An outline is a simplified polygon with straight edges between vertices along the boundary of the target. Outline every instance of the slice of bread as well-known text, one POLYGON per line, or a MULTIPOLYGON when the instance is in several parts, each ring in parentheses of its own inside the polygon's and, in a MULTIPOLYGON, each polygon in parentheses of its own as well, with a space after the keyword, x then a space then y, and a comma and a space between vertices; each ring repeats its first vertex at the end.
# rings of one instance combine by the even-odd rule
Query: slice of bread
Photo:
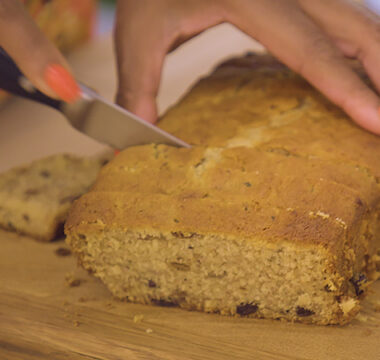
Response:
POLYGON ((104 160, 80 158, 74 155, 62 154, 50 156, 27 165, 12 169, 0 175, 0 226, 8 230, 16 231, 44 241, 49 241, 55 238, 56 234, 62 233, 62 225, 66 218, 68 211, 74 200, 87 191, 95 180, 104 160))
POLYGON ((200 81, 181 102, 170 110, 159 123, 161 127, 195 146, 190 149, 181 149, 160 145, 141 146, 127 149, 103 168, 93 188, 74 204, 66 224, 67 240, 83 266, 102 280, 116 297, 135 302, 177 306, 222 314, 269 318, 320 324, 345 324, 358 312, 368 284, 377 277, 377 252, 380 248, 380 169, 379 164, 380 138, 359 128, 341 111, 330 103, 302 79, 267 55, 250 55, 244 58, 232 60, 221 66, 210 76, 200 81))

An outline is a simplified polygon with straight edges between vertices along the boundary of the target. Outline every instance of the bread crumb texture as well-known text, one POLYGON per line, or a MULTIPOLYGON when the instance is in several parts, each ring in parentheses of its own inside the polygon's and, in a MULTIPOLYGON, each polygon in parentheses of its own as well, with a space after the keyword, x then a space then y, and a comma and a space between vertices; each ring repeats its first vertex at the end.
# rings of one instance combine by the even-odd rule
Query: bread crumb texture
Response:
POLYGON ((358 312, 369 283, 377 277, 379 267, 380 225, 379 221, 380 171, 379 162, 380 138, 359 128, 339 109, 333 105, 301 78, 267 55, 250 54, 223 64, 201 81, 160 120, 159 127, 194 145, 191 149, 176 148, 162 145, 147 145, 126 149, 103 168, 93 188, 75 203, 66 224, 67 240, 83 266, 102 280, 116 297, 134 302, 162 305, 229 315, 278 319, 319 324, 344 324, 351 320, 358 312))
POLYGON ((69 209, 74 200, 87 191, 94 182, 102 164, 102 159, 86 159, 66 154, 60 154, 47 157, 27 165, 12 169, 0 175, 0 226, 8 230, 16 231, 44 241, 51 241, 59 233, 66 218, 69 209))

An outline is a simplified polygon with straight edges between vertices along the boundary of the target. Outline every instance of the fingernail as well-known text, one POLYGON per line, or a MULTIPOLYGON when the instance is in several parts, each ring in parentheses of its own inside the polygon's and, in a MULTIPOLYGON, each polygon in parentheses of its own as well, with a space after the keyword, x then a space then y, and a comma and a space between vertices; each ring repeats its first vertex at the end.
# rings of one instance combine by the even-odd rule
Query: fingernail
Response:
POLYGON ((121 151, 116 149, 115 148, 114 153, 115 156, 119 154, 120 152, 121 151))
POLYGON ((62 65, 56 64, 51 64, 46 68, 44 76, 45 81, 47 84, 60 98, 69 103, 73 102, 80 97, 80 89, 78 85, 72 75, 62 65))

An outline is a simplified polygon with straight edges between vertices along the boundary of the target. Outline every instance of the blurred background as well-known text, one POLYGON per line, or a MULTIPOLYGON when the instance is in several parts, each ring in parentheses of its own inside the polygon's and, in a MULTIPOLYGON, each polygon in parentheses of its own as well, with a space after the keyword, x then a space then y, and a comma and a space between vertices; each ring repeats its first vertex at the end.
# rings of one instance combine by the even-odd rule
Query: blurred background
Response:
MULTIPOLYGON (((112 32, 115 12, 116 0, 52 0, 48 1, 42 0, 21 0, 37 23, 46 35, 58 46, 60 50, 67 54, 74 50, 88 41, 97 37, 104 36, 112 32)), ((359 2, 363 2, 374 11, 380 13, 380 0, 355 0, 359 2)), ((0 102, 4 103, 8 97, 5 93, 0 91, 0 102)))
POLYGON ((116 0, 101 0, 98 5, 99 7, 97 20, 96 25, 96 33, 97 35, 101 35, 110 32, 111 30, 112 32, 115 9, 116 0))
MULTIPOLYGON (((44 33, 63 51, 70 64, 74 74, 77 79, 95 90, 109 101, 113 101, 117 85, 117 81, 113 45, 112 32, 116 1, 76 0, 21 0, 44 33)), ((70 126, 62 114, 50 108, 21 98, 11 97, 2 94, 2 102, 0 102, 0 173, 19 165, 56 153, 72 153, 84 156, 91 156, 111 150, 106 146, 77 131, 70 126)), ((250 37, 228 24, 221 24, 190 40, 166 57, 163 70, 157 102, 160 115, 173 104, 201 77, 206 75, 220 62, 230 57, 243 54, 248 51, 259 51, 263 48, 250 37)))
MULTIPOLYGON (((116 0, 21 0, 42 30, 64 53, 71 65, 77 79, 96 90, 108 100, 113 101, 117 82, 112 36, 116 0)), ((49 108, 23 99, 11 97, 0 91, 0 173, 10 168, 51 154, 67 152, 88 156, 109 150, 107 147, 74 130, 60 113, 49 108)), ((206 74, 217 64, 229 57, 244 54, 247 50, 259 51, 263 49, 258 43, 229 24, 221 24, 192 39, 167 56, 164 64, 158 100, 160 114, 178 100, 197 79, 206 74)), ((380 13, 380 0, 366 0, 366 4, 372 9, 380 13)))
MULTIPOLYGON (((112 32, 113 26, 116 0, 53 0, 49 1, 41 0, 21 0, 24 4, 28 11, 45 34, 60 50, 67 54, 94 38, 108 34, 112 32)), ((4 103, 9 98, 4 92, 0 91, 0 102, 4 103)))

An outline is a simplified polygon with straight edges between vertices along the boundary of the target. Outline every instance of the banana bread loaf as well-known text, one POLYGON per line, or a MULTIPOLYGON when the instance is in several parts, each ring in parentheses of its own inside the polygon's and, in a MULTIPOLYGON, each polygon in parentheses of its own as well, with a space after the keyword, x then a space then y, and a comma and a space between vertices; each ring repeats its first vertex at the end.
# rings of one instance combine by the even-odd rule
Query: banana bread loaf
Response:
POLYGON ((58 232, 62 235, 62 226, 66 218, 69 209, 74 200, 87 191, 95 180, 104 160, 100 159, 89 159, 67 154, 58 154, 35 161, 29 164, 12 169, 0 175, 0 227, 28 235, 40 240, 47 241, 53 240, 58 232))
POLYGON ((183 308, 232 315, 269 318, 320 324, 344 324, 354 317, 369 283, 377 277, 376 264, 380 241, 379 203, 380 199, 380 138, 359 128, 340 110, 329 102, 302 79, 268 55, 249 54, 245 57, 231 60, 217 68, 215 72, 198 83, 180 103, 168 111, 158 124, 165 130, 194 145, 191 149, 181 149, 162 145, 151 145, 129 148, 104 167, 91 191, 75 202, 66 223, 67 240, 83 266, 101 279, 116 297, 139 303, 179 306, 183 308))

